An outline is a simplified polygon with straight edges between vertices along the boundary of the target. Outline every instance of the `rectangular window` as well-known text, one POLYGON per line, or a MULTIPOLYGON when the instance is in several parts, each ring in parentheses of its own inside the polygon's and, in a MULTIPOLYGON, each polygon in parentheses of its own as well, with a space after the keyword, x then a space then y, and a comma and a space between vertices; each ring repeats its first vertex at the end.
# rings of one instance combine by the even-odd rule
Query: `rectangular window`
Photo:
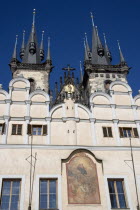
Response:
POLYGON ((57 209, 57 180, 55 179, 40 179, 40 189, 39 194, 40 192, 39 199, 39 208, 40 210, 53 209, 57 209))
POLYGON ((17 179, 12 180, 10 179, 4 179, 2 182, 1 198, 0 207, 1 210, 19 210, 20 200, 20 192, 21 184, 21 180, 17 179))
POLYGON ((27 131, 28 135, 47 135, 47 125, 32 125, 28 124, 28 128, 27 131))
POLYGON ((0 125, 0 135, 4 134, 5 130, 5 123, 1 124, 0 125))
POLYGON ((122 138, 129 138, 127 137, 139 138, 137 128, 124 127, 120 127, 119 130, 121 139, 122 138))
POLYGON ((22 135, 22 124, 12 124, 12 135, 22 135))
POLYGON ((124 180, 122 179, 108 179, 108 183, 109 191, 111 206, 113 208, 127 208, 125 193, 124 186, 124 180))
POLYGON ((113 137, 112 132, 112 128, 110 127, 103 127, 103 133, 104 137, 113 137))

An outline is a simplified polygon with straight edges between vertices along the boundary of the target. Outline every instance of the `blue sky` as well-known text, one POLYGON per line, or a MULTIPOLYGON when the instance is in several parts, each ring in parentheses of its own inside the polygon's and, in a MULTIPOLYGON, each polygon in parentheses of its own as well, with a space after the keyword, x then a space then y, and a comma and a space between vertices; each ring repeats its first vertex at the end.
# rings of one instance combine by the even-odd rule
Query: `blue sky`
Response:
POLYGON ((11 0, 6 0, 1 2, 0 13, 0 25, 1 29, 0 42, 0 83, 3 84, 3 88, 7 89, 12 76, 8 65, 10 61, 15 40, 15 35, 19 34, 18 46, 18 50, 20 49, 22 36, 22 31, 26 29, 26 41, 31 30, 32 16, 32 11, 35 7, 37 11, 36 18, 36 27, 38 36, 38 40, 40 43, 41 35, 41 31, 45 30, 44 42, 45 40, 45 48, 47 48, 47 37, 51 36, 51 50, 54 68, 51 77, 51 86, 53 87, 55 81, 59 82, 59 78, 63 73, 61 68, 69 64, 77 69, 75 75, 79 75, 79 61, 83 59, 84 52, 83 47, 83 41, 84 33, 87 32, 90 45, 91 43, 92 28, 91 24, 90 13, 92 11, 94 15, 95 23, 98 27, 99 33, 102 40, 103 40, 103 33, 106 33, 108 44, 113 56, 113 64, 117 64, 119 61, 119 57, 117 44, 117 40, 120 40, 121 47, 125 58, 129 66, 132 67, 128 76, 128 81, 133 90, 135 96, 140 88, 139 78, 140 76, 140 43, 139 39, 140 35, 140 1, 138 0, 87 0, 40 0, 28 0, 21 1, 17 0, 9 1, 11 0))

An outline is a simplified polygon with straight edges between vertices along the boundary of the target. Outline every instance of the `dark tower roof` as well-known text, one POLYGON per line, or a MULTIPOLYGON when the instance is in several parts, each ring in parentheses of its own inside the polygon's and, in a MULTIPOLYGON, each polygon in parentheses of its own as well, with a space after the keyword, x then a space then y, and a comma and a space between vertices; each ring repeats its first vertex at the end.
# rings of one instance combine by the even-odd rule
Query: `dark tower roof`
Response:
POLYGON ((104 49, 100 40, 100 36, 99 38, 97 27, 95 27, 95 26, 92 13, 91 14, 93 28, 92 43, 92 64, 108 65, 108 63, 109 65, 108 60, 105 53, 104 54, 104 49))
POLYGON ((24 56, 22 62, 22 63, 33 64, 39 64, 41 63, 40 52, 40 48, 39 50, 37 39, 35 27, 35 8, 33 11, 33 20, 32 27, 28 42, 26 47, 24 56))

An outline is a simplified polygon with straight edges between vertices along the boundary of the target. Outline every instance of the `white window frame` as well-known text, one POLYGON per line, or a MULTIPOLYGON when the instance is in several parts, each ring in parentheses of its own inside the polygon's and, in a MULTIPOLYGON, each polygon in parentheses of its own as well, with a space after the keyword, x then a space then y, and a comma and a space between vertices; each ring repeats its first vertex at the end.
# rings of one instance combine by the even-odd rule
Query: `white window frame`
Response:
POLYGON ((20 210, 24 210, 24 199, 25 185, 25 176, 21 175, 0 175, 0 191, 2 188, 2 181, 5 179, 21 179, 21 186, 20 199, 20 203, 19 208, 20 210))
POLYGON ((127 199, 127 203, 128 207, 125 209, 128 209, 133 210, 132 201, 130 194, 130 189, 129 191, 130 187, 129 189, 129 184, 127 176, 121 175, 105 175, 104 179, 105 183, 106 197, 107 197, 108 209, 111 210, 112 210, 111 205, 110 196, 108 184, 108 179, 123 179, 124 181, 125 194, 127 199))
POLYGON ((57 197, 58 199, 57 204, 58 202, 58 209, 61 210, 62 210, 62 196, 61 181, 61 175, 49 175, 51 174, 47 175, 46 174, 44 175, 37 175, 36 178, 35 188, 36 196, 35 210, 38 210, 39 208, 39 193, 40 179, 57 179, 58 186, 57 186, 58 188, 58 192, 56 193, 58 193, 57 197))

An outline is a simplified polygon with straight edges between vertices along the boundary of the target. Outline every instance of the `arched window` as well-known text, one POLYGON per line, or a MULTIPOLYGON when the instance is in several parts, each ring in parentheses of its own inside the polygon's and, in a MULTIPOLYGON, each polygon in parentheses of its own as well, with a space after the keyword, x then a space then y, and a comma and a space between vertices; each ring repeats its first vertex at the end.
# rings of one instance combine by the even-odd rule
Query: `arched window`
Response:
POLYGON ((35 89, 35 83, 34 79, 30 78, 28 79, 30 83, 30 93, 34 91, 35 89))

